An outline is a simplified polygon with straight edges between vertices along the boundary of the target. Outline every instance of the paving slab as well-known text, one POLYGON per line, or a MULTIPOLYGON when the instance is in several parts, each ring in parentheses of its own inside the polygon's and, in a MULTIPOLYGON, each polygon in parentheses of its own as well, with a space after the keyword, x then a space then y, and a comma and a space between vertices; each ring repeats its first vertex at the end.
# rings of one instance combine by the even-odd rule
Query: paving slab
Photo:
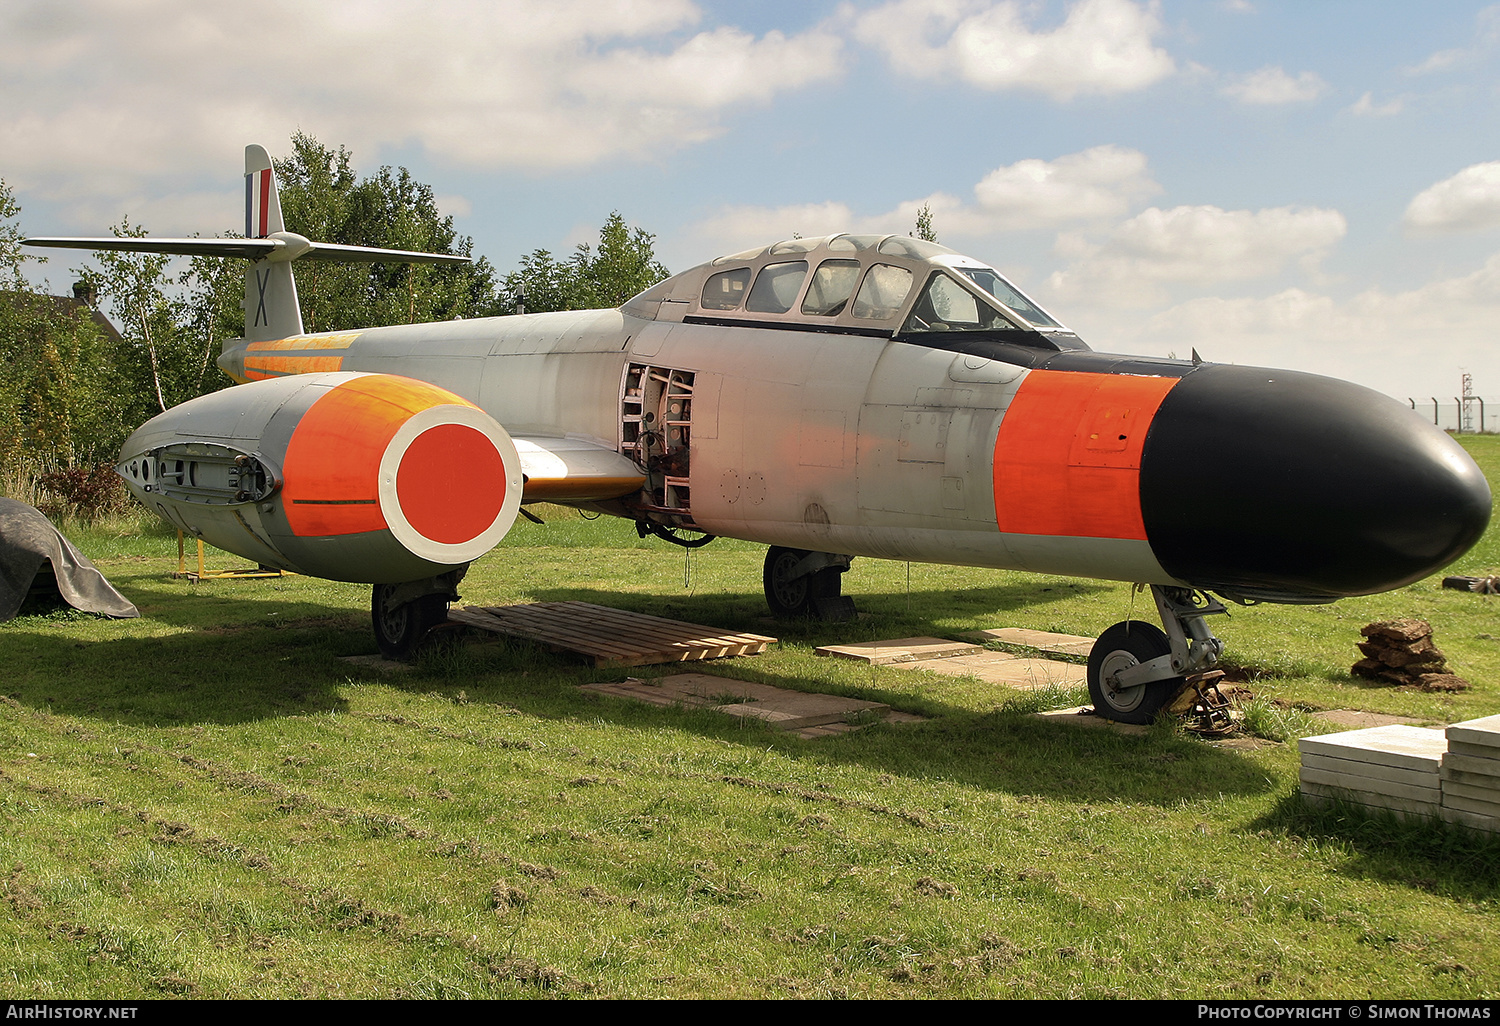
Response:
POLYGON ((1492 762, 1500 762, 1500 752, 1486 745, 1468 743, 1460 740, 1449 737, 1448 752, 1454 755, 1463 756, 1477 761, 1492 762))
POLYGON ((1447 753, 1443 758, 1439 771, 1441 779, 1454 781, 1474 786, 1484 786, 1500 791, 1500 760, 1470 760, 1465 757, 1447 753))
POLYGON ((1032 715, 1050 722, 1090 729, 1108 729, 1120 733, 1136 735, 1147 735, 1151 729, 1145 725, 1122 724, 1094 714, 1091 706, 1080 706, 1068 708, 1042 711, 1032 715))
POLYGON ((1500 805, 1492 801, 1477 800, 1444 792, 1441 803, 1442 807, 1496 818, 1500 818, 1500 805))
POLYGON ((409 672, 413 669, 410 664, 388 659, 376 654, 339 657, 341 661, 372 670, 378 673, 396 674, 409 672))
POLYGON ((1361 799, 1375 795, 1421 802, 1433 805, 1441 805, 1445 797, 1435 773, 1431 775, 1429 784, 1422 786, 1406 782, 1363 776, 1355 773, 1310 768, 1304 765, 1300 770, 1299 777, 1302 784, 1338 789, 1361 799))
POLYGON ((1048 653, 1081 656, 1088 656, 1096 639, 1080 636, 1012 627, 981 630, 962 633, 961 637, 983 643, 992 641, 1027 647, 1048 653))
POLYGON ((1500 758, 1500 714, 1453 724, 1447 728, 1447 735, 1450 740, 1475 745, 1480 745, 1495 749, 1495 758, 1500 758))
POLYGON ((954 675, 971 675, 989 683, 1002 684, 1022 690, 1037 690, 1052 687, 1069 687, 1086 683, 1086 667, 1054 660, 1020 657, 1000 652, 983 652, 978 654, 920 661, 911 667, 954 675))
POLYGON ((1442 791, 1445 801, 1450 795, 1475 801, 1486 802, 1497 807, 1495 811, 1488 814, 1500 815, 1500 790, 1491 785, 1476 785, 1444 777, 1442 781, 1442 791))
POLYGON ((631 677, 623 681, 582 685, 580 689, 666 706, 677 705, 709 709, 726 715, 755 720, 808 737, 844 732, 862 725, 851 720, 906 722, 920 721, 921 717, 892 711, 883 703, 825 694, 795 691, 761 683, 735 680, 703 674, 681 674, 646 680, 631 677))
POLYGON ((1441 806, 1438 802, 1417 801, 1370 792, 1352 792, 1347 789, 1305 781, 1300 784, 1301 794, 1338 799, 1376 808, 1401 811, 1429 817, 1440 816, 1441 806))
POLYGON ((945 658, 979 653, 983 650, 975 644, 930 637, 913 637, 909 638, 826 646, 815 649, 815 655, 852 659, 875 665, 887 665, 945 658))
POLYGON ((1455 809, 1445 808, 1441 810, 1441 819, 1475 829, 1495 833, 1500 833, 1500 818, 1470 813, 1455 809))
POLYGON ((1362 801, 1346 792, 1341 792, 1336 789, 1319 789, 1317 785, 1304 785, 1300 792, 1303 798, 1311 804, 1327 804, 1337 800, 1360 806, 1373 812, 1389 812, 1402 819, 1430 819, 1439 817, 1443 812, 1441 807, 1423 803, 1403 803, 1398 799, 1390 799, 1388 804, 1378 796, 1371 796, 1372 800, 1362 801))
POLYGON ((1436 775, 1429 769, 1415 769, 1360 762, 1308 752, 1301 754, 1301 766, 1305 769, 1310 769, 1333 773, 1341 773, 1415 786, 1433 788, 1439 787, 1440 773, 1436 775))
POLYGON ((1313 718, 1328 722, 1347 729, 1353 729, 1394 724, 1416 724, 1422 721, 1414 718, 1357 710, 1321 710, 1309 714, 1313 718))
POLYGON ((1443 754, 1448 749, 1444 731, 1396 724, 1298 739, 1298 751, 1380 765, 1431 771, 1435 776, 1443 754))

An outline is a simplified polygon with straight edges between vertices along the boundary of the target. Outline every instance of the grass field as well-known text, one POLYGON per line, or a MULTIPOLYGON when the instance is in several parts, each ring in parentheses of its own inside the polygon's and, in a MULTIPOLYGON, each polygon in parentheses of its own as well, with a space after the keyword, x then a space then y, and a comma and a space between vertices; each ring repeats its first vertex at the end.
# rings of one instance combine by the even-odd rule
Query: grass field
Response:
MULTIPOLYGON (((430 652, 407 674, 379 677, 339 658, 373 652, 366 587, 299 579, 189 583, 170 580, 176 542, 159 530, 79 530, 73 537, 144 613, 138 621, 110 622, 70 613, 23 617, 0 627, 0 892, 0 991, 11 997, 865 997, 1493 997, 1500 989, 1500 840, 1301 806, 1295 745, 1217 746, 1160 724, 1144 737, 1068 727, 1029 716, 1039 706, 1083 703, 1082 694, 1025 695, 975 681, 813 657, 817 644, 1012 625, 1090 635, 1150 603, 1118 584, 914 564, 857 560, 844 585, 868 617, 849 624, 771 624, 759 593, 761 547, 722 540, 691 555, 636 537, 628 523, 563 517, 540 527, 524 522, 471 572, 462 589, 468 603, 577 598, 782 637, 768 655, 707 665, 721 675, 876 699, 930 719, 802 742, 706 712, 645 707, 577 691, 576 684, 624 677, 517 643, 492 642, 430 652)), ((1255 606, 1214 624, 1231 662, 1251 672, 1258 730, 1273 738, 1314 731, 1309 709, 1348 708, 1400 713, 1436 725, 1500 712, 1500 610, 1490 598, 1440 590, 1436 577, 1391 594, 1311 608, 1255 606), (1425 616, 1470 692, 1440 696, 1373 686, 1348 674, 1361 624, 1402 615, 1425 616)), ((1500 571, 1500 544, 1492 532, 1452 572, 1500 571)), ((1500 485, 1500 437, 1463 440, 1500 485)))

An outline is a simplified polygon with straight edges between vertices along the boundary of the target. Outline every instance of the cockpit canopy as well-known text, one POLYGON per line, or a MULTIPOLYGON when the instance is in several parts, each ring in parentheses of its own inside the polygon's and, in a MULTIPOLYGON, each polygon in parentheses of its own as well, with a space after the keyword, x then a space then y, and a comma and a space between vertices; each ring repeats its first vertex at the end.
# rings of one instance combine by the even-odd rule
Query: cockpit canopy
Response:
POLYGON ((987 337, 1053 350, 1087 348, 1077 337, 991 267, 937 244, 901 235, 840 235, 815 238, 796 238, 717 259, 664 280, 625 304, 625 312, 645 319, 723 324, 746 324, 893 337, 945 348, 939 333, 961 333, 961 338, 987 337))

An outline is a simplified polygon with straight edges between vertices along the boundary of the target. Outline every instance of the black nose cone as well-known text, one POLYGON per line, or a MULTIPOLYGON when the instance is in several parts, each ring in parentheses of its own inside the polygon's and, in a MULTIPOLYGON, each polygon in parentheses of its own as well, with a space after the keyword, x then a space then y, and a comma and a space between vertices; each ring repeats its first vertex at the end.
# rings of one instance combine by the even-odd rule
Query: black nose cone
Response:
POLYGON ((1392 590, 1436 572, 1470 548, 1484 532, 1491 514, 1491 489, 1477 465, 1455 441, 1396 400, 1363 387, 1311 374, 1207 364, 1186 375, 1167 396, 1154 419, 1141 457, 1141 504, 1149 542, 1164 570, 1196 586, 1255 599, 1313 601, 1392 590))

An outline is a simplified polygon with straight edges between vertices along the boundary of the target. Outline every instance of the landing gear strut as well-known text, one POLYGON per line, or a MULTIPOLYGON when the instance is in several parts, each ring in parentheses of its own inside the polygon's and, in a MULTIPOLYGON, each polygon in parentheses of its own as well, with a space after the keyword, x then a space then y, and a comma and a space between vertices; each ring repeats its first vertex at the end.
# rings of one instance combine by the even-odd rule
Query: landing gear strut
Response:
POLYGON ((773 546, 767 552, 763 574, 764 593, 772 613, 779 618, 794 618, 813 617, 824 620, 846 620, 854 617, 852 600, 840 599, 843 573, 849 569, 850 556, 773 546))
POLYGON ((466 567, 432 578, 396 584, 377 584, 373 586, 371 607, 372 625, 380 652, 386 659, 408 660, 430 630, 446 621, 449 603, 458 600, 457 585, 467 571, 466 567))
POLYGON ((1223 643, 1211 633, 1204 620, 1205 616, 1228 612, 1221 603, 1204 593, 1185 588, 1151 585, 1151 590, 1166 631, 1138 620, 1121 621, 1102 633, 1090 651, 1087 679, 1096 714, 1123 723, 1148 724, 1190 681, 1217 665, 1223 643))

